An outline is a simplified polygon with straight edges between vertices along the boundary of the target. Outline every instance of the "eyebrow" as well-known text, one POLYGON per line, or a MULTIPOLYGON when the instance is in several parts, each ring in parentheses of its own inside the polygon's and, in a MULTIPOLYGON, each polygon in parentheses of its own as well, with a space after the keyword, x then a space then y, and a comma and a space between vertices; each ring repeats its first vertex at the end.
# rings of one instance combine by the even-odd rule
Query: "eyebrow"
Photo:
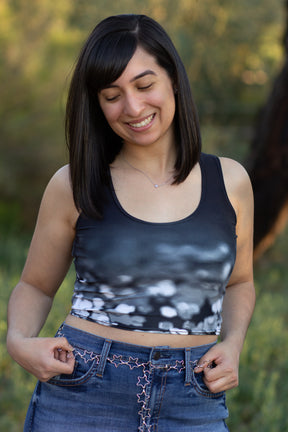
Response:
MULTIPOLYGON (((129 82, 131 83, 134 82, 139 79, 143 77, 148 75, 152 75, 157 76, 157 75, 154 71, 147 69, 149 70, 146 70, 132 78, 129 82)), ((108 84, 102 89, 113 88, 118 88, 119 86, 115 84, 108 84)))

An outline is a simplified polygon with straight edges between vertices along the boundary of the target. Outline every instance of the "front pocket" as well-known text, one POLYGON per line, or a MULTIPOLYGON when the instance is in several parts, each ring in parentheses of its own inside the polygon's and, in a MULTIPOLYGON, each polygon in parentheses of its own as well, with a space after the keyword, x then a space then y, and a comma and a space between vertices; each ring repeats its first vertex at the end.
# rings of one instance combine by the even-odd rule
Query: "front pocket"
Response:
POLYGON ((87 359, 87 351, 80 349, 77 347, 74 351, 75 359, 75 363, 73 373, 69 375, 65 374, 61 374, 51 378, 47 383, 62 386, 75 386, 80 385, 89 381, 91 377, 95 374, 98 363, 98 356, 94 355, 92 358, 91 354, 87 359))
POLYGON ((225 393, 224 391, 216 393, 212 393, 208 388, 204 382, 203 377, 204 376, 203 372, 197 373, 194 372, 194 368, 193 367, 192 374, 192 383, 196 392, 202 396, 207 398, 214 399, 222 397, 225 393))

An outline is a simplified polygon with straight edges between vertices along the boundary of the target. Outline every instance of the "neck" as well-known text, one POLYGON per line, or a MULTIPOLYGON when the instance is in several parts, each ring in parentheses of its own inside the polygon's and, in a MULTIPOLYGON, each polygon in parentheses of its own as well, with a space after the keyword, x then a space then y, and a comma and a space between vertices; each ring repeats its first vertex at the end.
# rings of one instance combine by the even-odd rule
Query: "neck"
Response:
POLYGON ((153 187, 157 189, 163 186, 165 186, 169 184, 172 184, 174 176, 174 175, 173 171, 166 180, 160 182, 158 181, 153 180, 150 175, 143 170, 138 168, 134 166, 126 160, 123 153, 122 154, 123 161, 127 164, 128 168, 129 167, 133 170, 145 176, 148 181, 153 185, 153 187))
POLYGON ((149 149, 144 147, 136 148, 124 145, 121 152, 118 158, 125 161, 125 163, 133 167, 143 171, 152 177, 152 178, 159 179, 167 178, 167 176, 172 175, 174 171, 175 162, 176 156, 176 152, 173 146, 169 150, 163 151, 160 149, 149 149))

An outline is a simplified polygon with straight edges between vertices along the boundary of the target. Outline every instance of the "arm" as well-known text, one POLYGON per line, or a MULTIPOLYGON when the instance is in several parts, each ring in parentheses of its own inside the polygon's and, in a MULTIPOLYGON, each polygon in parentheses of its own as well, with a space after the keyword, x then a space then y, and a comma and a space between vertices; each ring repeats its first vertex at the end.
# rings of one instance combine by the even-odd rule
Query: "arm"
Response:
POLYGON ((209 389, 213 392, 217 392, 229 389, 238 386, 238 377, 239 359, 248 327, 253 313, 255 302, 255 293, 253 279, 253 194, 249 178, 243 168, 237 163, 228 159, 221 159, 221 161, 227 192, 237 215, 237 224, 236 228, 237 238, 237 252, 235 265, 226 290, 223 303, 223 310, 222 314, 223 320, 221 336, 221 342, 214 346, 199 362, 200 367, 196 368, 196 372, 204 371, 204 380, 209 389), (210 362, 214 362, 215 368, 209 368, 210 362))
POLYGON ((7 349, 11 356, 23 367, 39 379, 45 381, 60 373, 71 373, 74 365, 74 359, 70 352, 72 348, 65 338, 41 338, 37 337, 46 320, 52 305, 53 299, 71 263, 71 250, 74 237, 74 228, 78 213, 75 208, 70 185, 68 167, 64 167, 56 173, 47 186, 41 205, 35 230, 24 269, 20 280, 11 295, 8 306, 8 318, 7 349))

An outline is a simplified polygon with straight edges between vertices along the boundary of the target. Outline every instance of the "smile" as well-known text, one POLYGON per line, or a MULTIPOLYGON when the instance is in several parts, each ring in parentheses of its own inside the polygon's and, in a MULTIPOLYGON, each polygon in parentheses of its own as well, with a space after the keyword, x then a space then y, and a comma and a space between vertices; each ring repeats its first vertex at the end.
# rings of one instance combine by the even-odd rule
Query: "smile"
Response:
POLYGON ((151 115, 142 121, 138 123, 129 123, 130 126, 134 128, 140 128, 148 125, 153 119, 155 115, 156 114, 153 114, 151 115))

